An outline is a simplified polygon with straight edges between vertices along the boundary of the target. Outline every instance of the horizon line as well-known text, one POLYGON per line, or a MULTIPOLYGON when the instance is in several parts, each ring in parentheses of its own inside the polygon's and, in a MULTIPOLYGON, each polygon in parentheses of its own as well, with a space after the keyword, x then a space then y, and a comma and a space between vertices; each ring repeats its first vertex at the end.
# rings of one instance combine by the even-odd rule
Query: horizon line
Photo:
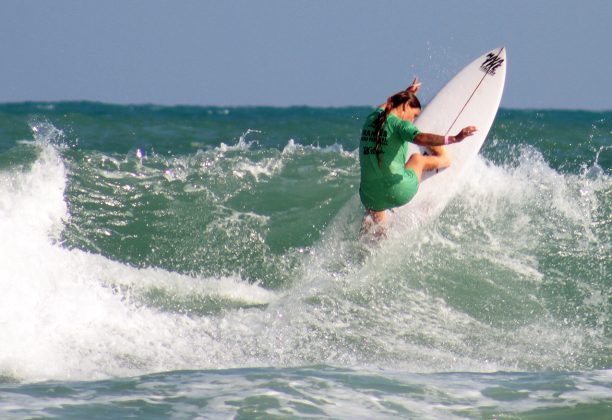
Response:
MULTIPOLYGON (((146 107, 173 108, 185 108, 189 107, 196 108, 266 108, 282 109, 295 108, 330 109, 355 108, 376 108, 376 105, 365 104, 327 105, 297 104, 286 105, 258 104, 212 104, 178 103, 173 104, 165 103, 143 102, 108 102, 100 100, 80 99, 68 99, 66 100, 33 100, 11 101, 1 101, 0 106, 36 104, 45 105, 68 104, 87 104, 107 106, 146 107)), ((535 107, 531 106, 519 107, 513 107, 499 106, 499 110, 532 111, 574 111, 597 112, 612 112, 612 108, 578 108, 549 106, 543 107, 535 107)))

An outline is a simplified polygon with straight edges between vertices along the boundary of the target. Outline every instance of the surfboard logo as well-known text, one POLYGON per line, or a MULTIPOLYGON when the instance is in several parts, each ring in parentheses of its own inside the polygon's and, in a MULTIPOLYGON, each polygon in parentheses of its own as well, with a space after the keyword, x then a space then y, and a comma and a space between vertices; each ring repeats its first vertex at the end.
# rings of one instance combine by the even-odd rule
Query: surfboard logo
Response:
POLYGON ((486 74, 495 75, 496 70, 504 63, 504 59, 500 58, 498 54, 489 53, 484 61, 481 66, 480 69, 486 73, 486 74))

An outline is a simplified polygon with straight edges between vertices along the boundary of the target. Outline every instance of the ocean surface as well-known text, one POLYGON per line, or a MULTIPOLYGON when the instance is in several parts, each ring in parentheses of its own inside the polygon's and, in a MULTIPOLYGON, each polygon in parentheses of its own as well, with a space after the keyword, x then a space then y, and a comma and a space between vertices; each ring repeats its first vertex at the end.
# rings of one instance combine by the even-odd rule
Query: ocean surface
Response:
POLYGON ((170 107, 109 105, 85 102, 0 104, 0 418, 394 418, 611 418, 612 414, 612 249, 612 112, 501 109, 481 153, 459 179, 444 208, 418 226, 403 225, 393 213, 387 240, 360 239, 358 137, 369 108, 170 107))

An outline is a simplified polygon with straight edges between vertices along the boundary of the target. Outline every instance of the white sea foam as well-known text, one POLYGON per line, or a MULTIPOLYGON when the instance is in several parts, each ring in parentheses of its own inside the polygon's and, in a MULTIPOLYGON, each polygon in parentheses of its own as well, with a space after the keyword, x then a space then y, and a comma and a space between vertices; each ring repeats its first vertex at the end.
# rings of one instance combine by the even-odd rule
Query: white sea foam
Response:
MULTIPOLYGON (((593 330, 556 322, 538 289, 547 275, 533 255, 544 238, 538 234, 559 233, 556 224, 585 235, 592 229, 592 209, 597 208, 597 191, 601 190, 601 176, 587 179, 558 174, 533 151, 524 152, 525 165, 494 166, 479 157, 444 212, 416 229, 398 224, 389 239, 371 248, 355 241, 361 216, 357 198, 352 199, 333 221, 320 242, 304 254, 303 267, 295 273, 295 283, 277 293, 235 277, 205 278, 188 276, 156 268, 138 268, 83 251, 64 248, 60 242, 63 223, 70 217, 64 195, 67 177, 62 158, 50 137, 62 135, 49 129, 36 141, 40 156, 30 169, 0 174, 0 235, 9 239, 0 244, 0 327, 4 336, 0 352, 0 374, 26 380, 49 379, 89 379, 140 374, 164 370, 259 366, 289 366, 324 363, 338 365, 383 366, 389 363, 411 372, 520 370, 536 368, 565 369, 581 368, 579 353, 587 353, 593 330), (192 299, 236 302, 208 312, 170 307, 177 301, 179 306, 192 299), (158 293, 171 299, 163 306, 153 301, 158 293), (580 188, 588 188, 588 201, 583 203, 580 188)), ((588 294, 584 302, 607 323, 605 307, 610 292, 584 286, 588 294)), ((249 211, 231 214, 221 225, 247 217, 265 225, 267 218, 249 211)), ((229 171, 237 168, 232 160, 229 171)))
POLYGON ((0 374, 27 380, 58 378, 88 379, 198 366, 211 367, 228 362, 223 354, 228 352, 224 345, 216 345, 214 336, 222 331, 214 317, 203 319, 180 313, 172 313, 148 306, 136 295, 149 290, 161 290, 177 299, 192 299, 197 296, 233 301, 239 304, 267 304, 277 298, 275 293, 236 278, 196 278, 154 268, 140 269, 79 250, 63 248, 59 240, 63 223, 69 216, 64 197, 66 171, 57 149, 50 144, 52 138, 37 139, 39 157, 29 170, 0 174, 0 236, 6 239, 0 245, 0 326, 3 337, 0 349, 0 374))
POLYGON ((422 207, 420 215, 406 223, 398 218, 405 216, 401 211, 393 215, 387 239, 363 252, 362 245, 354 242, 361 216, 356 199, 349 202, 306 259, 302 284, 298 287, 305 296, 316 296, 330 305, 312 325, 323 325, 331 312, 335 319, 345 319, 347 323, 341 330, 355 333, 366 341, 377 337, 396 364, 408 370, 470 370, 579 369, 594 349, 594 337, 601 336, 601 327, 609 315, 604 303, 610 292, 580 279, 566 279, 585 293, 587 302, 600 321, 594 326, 575 325, 580 315, 570 322, 561 322, 550 313, 554 300, 547 296, 547 289, 554 290, 550 267, 540 267, 557 246, 579 250, 585 244, 576 242, 573 235, 586 237, 608 250, 611 244, 600 241, 593 230, 593 213, 598 207, 596 191, 605 191, 610 181, 605 175, 593 181, 581 176, 563 174, 552 169, 537 151, 524 147, 517 164, 495 166, 478 156, 453 194, 442 197, 449 202, 446 207, 422 207), (592 191, 587 203, 579 190, 588 185, 592 191), (361 313, 356 302, 368 302, 367 311, 361 313), (367 327, 363 329, 358 324, 367 318, 367 327))

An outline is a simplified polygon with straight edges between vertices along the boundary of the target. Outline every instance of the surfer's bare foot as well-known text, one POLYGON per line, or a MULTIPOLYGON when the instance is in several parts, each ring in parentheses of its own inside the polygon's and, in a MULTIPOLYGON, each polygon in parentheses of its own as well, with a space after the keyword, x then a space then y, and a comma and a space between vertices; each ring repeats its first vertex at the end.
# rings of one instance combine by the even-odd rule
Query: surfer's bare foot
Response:
POLYGON ((378 212, 369 210, 367 210, 362 221, 362 227, 361 225, 360 235, 373 235, 377 239, 386 238, 386 233, 387 219, 385 211, 378 212))
POLYGON ((360 234, 361 237, 369 237, 378 240, 387 238, 387 230, 386 225, 377 224, 372 222, 371 223, 371 219, 370 222, 364 222, 361 227, 360 234))

